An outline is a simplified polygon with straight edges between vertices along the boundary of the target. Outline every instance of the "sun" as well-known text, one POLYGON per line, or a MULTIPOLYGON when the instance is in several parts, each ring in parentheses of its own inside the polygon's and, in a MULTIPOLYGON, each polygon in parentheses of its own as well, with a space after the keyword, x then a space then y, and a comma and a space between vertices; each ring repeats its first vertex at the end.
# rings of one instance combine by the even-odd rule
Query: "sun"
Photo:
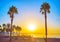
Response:
POLYGON ((32 31, 36 29, 36 28, 35 24, 29 24, 28 27, 28 29, 32 31))

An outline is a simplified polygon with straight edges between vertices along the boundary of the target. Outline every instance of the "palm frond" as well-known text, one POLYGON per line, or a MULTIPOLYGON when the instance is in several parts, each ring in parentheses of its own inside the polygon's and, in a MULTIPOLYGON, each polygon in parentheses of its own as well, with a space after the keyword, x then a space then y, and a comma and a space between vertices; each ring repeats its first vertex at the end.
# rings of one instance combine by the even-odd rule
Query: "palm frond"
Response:
POLYGON ((11 14, 18 13, 17 8, 13 6, 11 7, 10 8, 8 12, 8 14, 11 14))
POLYGON ((50 13, 50 12, 49 8, 50 10, 50 5, 46 2, 45 2, 41 5, 40 12, 42 12, 43 15, 43 11, 42 10, 46 11, 46 12, 50 13))
POLYGON ((46 11, 49 13, 50 13, 50 10, 46 11))

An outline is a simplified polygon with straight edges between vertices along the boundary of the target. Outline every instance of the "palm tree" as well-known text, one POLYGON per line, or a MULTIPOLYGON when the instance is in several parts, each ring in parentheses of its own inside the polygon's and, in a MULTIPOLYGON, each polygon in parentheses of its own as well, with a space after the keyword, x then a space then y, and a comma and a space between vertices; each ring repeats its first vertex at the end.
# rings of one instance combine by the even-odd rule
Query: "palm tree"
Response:
POLYGON ((1 28, 1 24, 0 26, 1 28))
POLYGON ((50 13, 50 5, 46 2, 42 4, 40 9, 40 13, 41 11, 44 16, 45 18, 45 33, 46 37, 45 42, 47 42, 47 13, 50 13))
POLYGON ((13 29, 14 33, 13 31, 13 35, 14 37, 16 32, 14 31, 16 27, 16 25, 13 25, 13 29))
POLYGON ((18 26, 14 29, 17 29, 15 30, 19 32, 18 36, 19 35, 20 37, 20 32, 22 29, 22 28, 18 26))
POLYGON ((11 7, 10 8, 8 12, 9 16, 10 14, 11 21, 11 25, 10 36, 10 42, 11 42, 11 38, 12 32, 12 27, 14 15, 15 14, 19 13, 17 12, 17 8, 13 6, 11 7))
POLYGON ((2 28, 0 24, 0 32, 2 32, 2 28))
POLYGON ((10 24, 8 22, 6 31, 9 32, 10 32, 10 24))
POLYGON ((3 30, 1 31, 5 32, 6 30, 6 24, 2 24, 3 28, 3 30))

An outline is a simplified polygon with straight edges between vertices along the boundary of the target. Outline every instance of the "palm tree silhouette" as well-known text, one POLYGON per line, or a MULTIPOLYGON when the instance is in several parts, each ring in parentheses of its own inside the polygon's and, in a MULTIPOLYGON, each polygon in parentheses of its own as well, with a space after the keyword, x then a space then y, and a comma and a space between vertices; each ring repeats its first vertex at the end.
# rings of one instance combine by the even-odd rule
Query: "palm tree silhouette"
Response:
POLYGON ((20 32, 22 29, 22 28, 18 26, 15 28, 19 33, 18 35, 20 36, 20 32))
POLYGON ((10 24, 8 22, 6 32, 10 32, 10 24))
POLYGON ((46 37, 45 42, 47 42, 47 13, 50 13, 50 5, 46 2, 45 2, 41 5, 40 12, 42 12, 43 16, 44 14, 45 20, 45 33, 46 37))
POLYGON ((0 24, 0 32, 2 32, 2 28, 0 24))
POLYGON ((11 20, 11 24, 10 35, 10 42, 11 42, 12 38, 11 40, 12 32, 12 27, 14 15, 15 14, 19 13, 17 12, 17 8, 13 6, 12 7, 11 6, 8 12, 8 13, 10 16, 11 20))
POLYGON ((3 28, 3 30, 1 31, 5 32, 6 30, 6 24, 2 24, 3 28))

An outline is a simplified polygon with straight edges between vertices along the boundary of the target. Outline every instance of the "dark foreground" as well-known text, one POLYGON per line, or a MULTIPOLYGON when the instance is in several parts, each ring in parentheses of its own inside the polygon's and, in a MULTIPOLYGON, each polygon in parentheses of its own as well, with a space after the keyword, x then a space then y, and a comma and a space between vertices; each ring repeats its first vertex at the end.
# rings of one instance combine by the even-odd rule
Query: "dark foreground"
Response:
MULTIPOLYGON (((36 38, 28 37, 20 36, 22 37, 18 36, 20 37, 12 37, 12 42, 45 42, 45 39, 43 38, 36 38)), ((3 36, 5 37, 1 36, 0 38, 0 42, 9 42, 9 39, 11 39, 7 36, 3 36)), ((47 41, 50 42, 60 42, 60 38, 48 38, 47 41)))

